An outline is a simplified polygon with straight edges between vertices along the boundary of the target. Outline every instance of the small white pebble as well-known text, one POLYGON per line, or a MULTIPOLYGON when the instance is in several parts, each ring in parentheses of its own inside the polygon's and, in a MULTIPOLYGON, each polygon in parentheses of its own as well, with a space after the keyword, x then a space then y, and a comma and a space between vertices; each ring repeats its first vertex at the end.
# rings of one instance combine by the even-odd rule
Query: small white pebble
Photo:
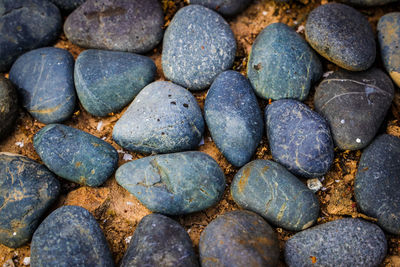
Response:
POLYGON ((119 153, 126 153, 122 150, 120 149, 116 151, 119 153))
POLYGON ((100 139, 105 140, 106 140, 106 137, 103 137, 100 139))
POLYGON ((320 178, 321 183, 322 182, 326 179, 325 178, 324 176, 320 178))
POLYGON ((99 121, 97 125, 97 131, 101 131, 103 126, 103 122, 101 121, 99 121))
POLYGON ((13 236, 16 236, 18 234, 15 232, 13 232, 13 236))
POLYGON ((328 189, 326 187, 322 187, 321 190, 322 191, 326 191, 328 189))
POLYGON ((342 125, 343 123, 344 125, 345 121, 343 118, 340 122, 341 122, 342 125))
POLYGON ((30 257, 26 257, 23 259, 23 263, 25 266, 30 265, 30 257))
POLYGON ((318 178, 314 178, 312 179, 308 179, 307 182, 307 186, 311 191, 316 192, 321 189, 322 185, 322 184, 318 178))
POLYGON ((333 74, 333 71, 327 71, 329 72, 325 72, 323 75, 324 78, 328 77, 332 72, 333 74))
POLYGON ((189 229, 188 228, 187 233, 190 233, 191 231, 191 229, 189 229))
POLYGON ((24 147, 24 141, 20 141, 22 142, 16 142, 15 145, 20 147, 20 148, 24 147))
POLYGON ((268 13, 269 12, 263 11, 262 14, 264 16, 266 16, 268 13))
POLYGON ((128 205, 133 205, 133 203, 128 201, 128 202, 125 203, 128 205))
POLYGON ((357 143, 361 143, 361 139, 359 138, 357 138, 356 141, 357 143))
POLYGON ((295 32, 299 33, 304 31, 305 29, 304 25, 300 25, 297 29, 297 31, 295 32))
POLYGON ((208 141, 212 142, 212 138, 210 137, 208 137, 208 141))
POLYGON ((128 244, 131 242, 132 236, 129 236, 125 238, 125 242, 128 244))
POLYGON ((336 183, 339 183, 341 181, 339 180, 335 180, 336 183))
POLYGON ((127 153, 125 153, 123 157, 123 160, 127 161, 131 161, 133 159, 132 155, 131 155, 127 153))
POLYGON ((292 22, 296 25, 299 23, 296 21, 292 22))

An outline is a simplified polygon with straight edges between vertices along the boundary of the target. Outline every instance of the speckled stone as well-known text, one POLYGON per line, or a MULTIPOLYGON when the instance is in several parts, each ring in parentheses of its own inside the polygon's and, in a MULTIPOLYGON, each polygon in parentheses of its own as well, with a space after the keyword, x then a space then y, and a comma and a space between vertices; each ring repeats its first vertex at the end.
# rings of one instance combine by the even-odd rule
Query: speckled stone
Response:
POLYGON ((12 83, 16 86, 17 90, 21 97, 23 107, 36 119, 45 124, 61 122, 69 118, 72 114, 74 110, 76 98, 73 76, 74 60, 71 54, 67 50, 51 47, 47 47, 34 50, 24 54, 18 58, 11 68, 9 77, 12 83))
POLYGON ((15 125, 15 122, 18 116, 18 101, 17 94, 15 89, 12 85, 10 81, 0 76, 0 139, 6 138, 13 129, 15 125))
POLYGON ((170 267, 195 267, 199 266, 193 247, 191 239, 184 228, 177 222, 165 216, 158 214, 151 214, 144 217, 140 222, 136 228, 127 251, 122 260, 120 267, 137 266, 170 267))
POLYGON ((374 217, 378 219, 378 223, 383 229, 392 234, 400 235, 400 176, 400 138, 390 135, 385 134, 378 137, 364 150, 358 167, 358 171, 356 176, 354 189, 356 201, 362 212, 369 216, 374 217))
POLYGON ((61 29, 62 23, 62 19, 58 8, 53 4, 46 0, 2 0, 0 3, 0 25, 2 25, 0 32, 0 72, 8 71, 14 61, 22 54, 27 51, 51 44, 52 42, 56 40, 61 29))
POLYGON ((66 20, 64 26, 64 31, 67 38, 73 43, 83 47, 110 50, 125 51, 137 53, 144 53, 149 51, 155 47, 161 40, 163 36, 163 31, 164 17, 161 5, 158 0, 90 0, 87 1, 70 14, 66 20))
POLYGON ((196 149, 202 137, 205 126, 201 111, 194 96, 187 90, 179 86, 169 82, 159 81, 150 84, 141 90, 141 91, 130 105, 121 118, 116 123, 113 130, 113 138, 118 144, 127 149, 143 153, 162 153, 177 152, 185 150, 196 149))
POLYGON ((19 247, 28 242, 39 224, 42 217, 46 211, 56 199, 58 197, 60 186, 58 181, 52 173, 44 166, 24 156, 4 152, 0 152, 0 243, 6 246, 13 248, 19 247))
POLYGON ((192 4, 202 5, 208 8, 215 10, 223 15, 228 16, 233 16, 245 10, 247 7, 252 1, 253 0, 232 0, 228 1, 224 0, 189 0, 189 3, 192 4))
POLYGON ((70 181, 84 185, 91 186, 100 186, 107 178, 111 176, 117 167, 118 159, 118 153, 110 144, 86 132, 67 126, 59 124, 51 124, 41 129, 34 137, 34 148, 46 166, 56 174, 61 177, 70 181))
POLYGON ((119 111, 133 100, 143 87, 153 81, 156 74, 156 67, 153 61, 148 57, 126 52, 98 50, 86 50, 79 55, 76 62, 74 72, 75 83, 77 94, 82 105, 90 114, 97 116, 106 116, 110 113, 119 111))
POLYGON ((378 31, 378 39, 379 41, 382 59, 386 70, 389 74, 393 81, 400 87, 400 12, 392 12, 394 13, 389 13, 381 17, 378 23, 377 29, 378 31))
POLYGON ((287 241, 285 247, 285 261, 289 267, 306 266, 313 267, 322 266, 327 267, 348 266, 371 267, 378 266, 382 261, 386 255, 387 247, 387 242, 384 233, 378 226, 360 219, 345 218, 322 224, 296 234, 287 241))
POLYGON ((391 3, 399 2, 399 0, 341 0, 341 2, 357 6, 367 7, 372 6, 378 6, 385 5, 391 3))
POLYGON ((49 1, 53 3, 61 10, 67 12, 71 12, 85 2, 85 0, 51 0, 49 1))
POLYGON ((234 200, 240 207, 253 211, 264 217, 268 221, 279 227, 294 231, 303 230, 313 225, 316 221, 319 214, 319 204, 315 195, 298 179, 281 165, 272 161, 259 159, 252 161, 241 168, 235 176, 231 186, 231 193, 234 200))
POLYGON ((266 129, 270 147, 273 158, 294 174, 309 178, 325 175, 333 161, 334 156, 333 143, 328 123, 317 113, 313 111, 306 105, 297 100, 278 100, 267 106, 265 111, 266 129))
POLYGON ((202 210, 212 206, 218 202, 221 198, 225 188, 225 179, 224 174, 217 162, 205 153, 196 151, 185 152, 152 156, 129 162, 118 168, 115 176, 118 183, 132 194, 143 204, 152 211, 172 215, 177 215, 190 213, 202 210))
POLYGON ((254 153, 262 137, 263 131, 263 123, 262 114, 255 95, 249 81, 242 75, 235 71, 226 71, 217 76, 207 94, 204 107, 205 119, 213 140, 218 148, 230 163, 238 167, 242 166, 248 162, 254 153))
POLYGON ((277 266, 279 255, 279 244, 276 233, 273 230, 261 217, 254 213, 249 211, 237 211, 228 212, 219 216, 208 224, 201 234, 199 246, 201 265, 203 267, 226 266, 234 267, 247 266, 277 266))
POLYGON ((236 42, 233 33, 228 24, 219 14, 205 7, 198 5, 190 5, 180 9, 175 15, 165 33, 163 42, 162 59, 162 66, 165 77, 170 80, 184 87, 194 90, 200 90, 204 89, 210 85, 218 74, 232 67, 236 51, 236 42))
POLYGON ((319 6, 309 14, 306 24, 305 31, 306 38, 309 43, 318 53, 338 66, 351 71, 360 71, 368 69, 374 63, 376 55, 376 49, 375 38, 371 26, 366 18, 359 12, 355 9, 344 4, 334 3, 330 3, 319 6))
POLYGON ((276 100, 284 98, 292 98, 300 100, 304 100, 308 95, 311 85, 317 81, 322 76, 322 66, 318 57, 303 38, 291 28, 282 23, 275 23, 266 27, 257 37, 253 44, 249 59, 247 66, 247 75, 257 95, 264 99, 272 99, 276 100))
POLYGON ((62 206, 53 212, 43 221, 35 232, 32 239, 31 246, 30 263, 32 267, 39 266, 89 266, 110 267, 115 266, 106 240, 96 220, 86 209, 76 206, 62 206))
POLYGON ((320 83, 316 90, 314 98, 314 103, 316 111, 326 118, 329 124, 334 142, 341 150, 355 150, 363 148, 369 144, 376 134, 392 102, 394 91, 393 85, 389 77, 384 73, 378 69, 372 69, 362 72, 349 72, 341 70, 333 73, 320 83))

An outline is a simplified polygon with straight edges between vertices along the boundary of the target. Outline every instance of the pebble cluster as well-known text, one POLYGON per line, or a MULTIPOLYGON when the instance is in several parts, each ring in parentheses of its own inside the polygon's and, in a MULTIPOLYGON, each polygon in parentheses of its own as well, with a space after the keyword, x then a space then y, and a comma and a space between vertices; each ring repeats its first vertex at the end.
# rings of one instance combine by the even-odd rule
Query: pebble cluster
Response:
MULTIPOLYGON (((400 138, 379 132, 400 82, 400 12, 386 14, 379 19, 377 30, 377 43, 370 23, 358 10, 346 4, 330 3, 319 6, 309 14, 305 28, 305 38, 284 23, 274 23, 263 29, 254 41, 247 65, 247 78, 232 69, 237 47, 234 35, 224 17, 231 17, 245 9, 252 0, 213 1, 193 0, 177 12, 164 32, 164 15, 159 0, 0 0, 0 71, 9 72, 9 80, 0 76, 0 138, 5 139, 13 132, 20 105, 35 119, 47 125, 37 132, 32 141, 43 165, 24 156, 0 152, 0 243, 11 248, 20 247, 31 240, 31 266, 115 266, 110 250, 99 224, 86 209, 76 206, 52 207, 60 193, 59 178, 90 187, 100 186, 115 173, 115 180, 154 213, 144 217, 137 226, 121 266, 276 266, 280 259, 280 246, 273 226, 296 232, 284 245, 284 260, 288 266, 378 266, 388 252, 385 232, 400 235, 400 138), (315 226, 321 208, 314 192, 306 186, 304 178, 318 178, 327 173, 333 163, 335 146, 341 150, 363 150, 354 185, 355 197, 359 210, 378 221, 373 223, 361 219, 345 218, 315 226), (220 201, 227 186, 224 172, 213 158, 197 149, 207 128, 224 158, 239 169, 230 187, 231 197, 241 209, 220 215, 202 231, 198 259, 189 236, 180 224, 166 215, 182 215, 207 209, 220 201), (86 132, 61 124, 72 116, 78 101, 87 112, 95 116, 107 116, 128 107, 114 126, 112 136, 115 142, 125 149, 146 154, 143 158, 126 163, 118 168, 118 152, 112 145, 86 132), (62 29, 61 12, 68 15, 63 27, 66 37, 73 43, 89 49, 81 53, 75 62, 68 50, 50 47, 62 29), (162 69, 168 81, 154 81, 157 71, 153 60, 143 54, 155 48, 162 41, 162 69), (255 159, 254 154, 264 134, 267 136, 273 160, 255 159), (203 113, 191 91, 208 89, 203 113), (322 79, 322 59, 337 65, 337 70, 322 79), (313 110, 303 102, 315 85, 313 110), (262 112, 256 96, 272 101, 262 112), (377 48, 385 70, 375 67, 377 48)), ((362 6, 380 5, 399 0, 346 0, 345 3, 362 6)))

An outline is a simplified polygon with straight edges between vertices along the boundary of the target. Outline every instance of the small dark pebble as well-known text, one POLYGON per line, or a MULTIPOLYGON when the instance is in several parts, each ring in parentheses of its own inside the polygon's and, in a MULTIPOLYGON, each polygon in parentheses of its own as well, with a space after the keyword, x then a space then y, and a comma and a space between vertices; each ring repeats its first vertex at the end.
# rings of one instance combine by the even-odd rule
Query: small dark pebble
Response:
POLYGON ((18 99, 16 91, 10 81, 0 76, 0 139, 6 138, 10 132, 11 133, 14 128, 16 120, 18 116, 18 99))

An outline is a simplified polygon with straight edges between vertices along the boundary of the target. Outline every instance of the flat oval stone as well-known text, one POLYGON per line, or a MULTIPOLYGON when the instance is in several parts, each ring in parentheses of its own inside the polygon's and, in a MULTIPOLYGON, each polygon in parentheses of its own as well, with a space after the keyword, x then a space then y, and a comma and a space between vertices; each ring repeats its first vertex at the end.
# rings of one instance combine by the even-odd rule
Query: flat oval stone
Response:
POLYGON ((10 81, 0 76, 0 139, 5 138, 11 132, 15 125, 15 122, 18 116, 18 99, 17 94, 15 89, 12 85, 10 81))
POLYGON ((31 266, 98 266, 110 267, 115 266, 106 240, 96 220, 86 209, 76 206, 62 206, 53 212, 43 221, 35 232, 32 239, 30 261, 31 259, 31 266))
POLYGON ((196 149, 202 137, 205 126, 201 111, 194 96, 187 90, 170 82, 160 81, 154 82, 142 89, 120 119, 116 123, 113 130, 113 138, 118 144, 127 149, 143 153, 163 153, 178 152, 184 150, 196 149))
POLYGON ((155 47, 161 40, 163 36, 164 15, 160 4, 158 0, 128 0, 88 0, 72 12, 65 21, 64 28, 65 36, 73 43, 81 47, 109 50, 125 51, 137 53, 144 53, 149 51, 155 47))
POLYGON ((253 1, 251 0, 232 0, 228 1, 224 0, 189 0, 189 3, 192 4, 202 5, 208 8, 215 10, 223 15, 228 16, 233 16, 241 12, 246 9, 248 5, 253 1))
POLYGON ((293 231, 303 230, 309 227, 315 223, 319 214, 319 205, 318 200, 310 189, 282 166, 272 161, 259 159, 252 161, 241 168, 235 176, 231 186, 231 193, 234 200, 240 207, 253 211, 264 217, 269 222, 277 226, 293 231))
POLYGON ((69 118, 72 114, 74 110, 76 98, 73 76, 74 60, 72 56, 67 50, 51 47, 47 47, 34 50, 24 54, 14 63, 10 71, 10 79, 14 85, 16 85, 17 90, 21 97, 23 107, 36 119, 41 122, 47 124, 61 122, 69 118))
POLYGON ((310 45, 321 55, 338 66, 351 71, 360 71, 368 69, 374 63, 376 55, 376 49, 375 38, 371 26, 366 18, 362 14, 352 7, 343 4, 335 3, 330 3, 319 6, 309 14, 306 24, 305 31, 306 38, 310 45))
POLYGON ((233 267, 246 266, 277 266, 279 257, 279 244, 276 233, 273 230, 263 219, 263 218, 252 212, 236 210, 220 215, 208 224, 201 234, 199 247, 201 266, 205 267, 220 266, 229 266, 233 267))
POLYGON ((236 51, 236 42, 233 33, 228 24, 219 14, 205 7, 198 5, 189 5, 181 9, 177 12, 166 30, 163 42, 162 59, 162 66, 165 77, 175 83, 192 90, 200 90, 204 89, 210 85, 218 74, 230 68, 233 64, 236 51))
POLYGON ((153 61, 147 57, 126 52, 95 50, 86 50, 79 55, 76 62, 74 71, 75 83, 77 94, 82 105, 90 114, 97 116, 105 116, 113 112, 117 112, 131 102, 141 89, 154 80, 156 73, 156 67, 153 61))
POLYGON ((310 178, 324 175, 329 170, 334 158, 334 148, 329 126, 325 119, 304 104, 295 100, 278 100, 267 106, 265 110, 266 129, 270 147, 273 158, 279 163, 286 167, 290 171, 296 175, 310 178))
POLYGON ((359 164, 354 187, 355 197, 356 201, 362 212, 370 216, 378 219, 378 223, 383 229, 392 234, 400 235, 400 176, 400 138, 385 134, 378 137, 364 150, 359 164))
POLYGON ((212 206, 218 202, 221 198, 225 188, 225 179, 224 174, 216 161, 206 154, 198 151, 185 152, 151 156, 126 163, 118 168, 115 176, 118 183, 132 194, 144 205, 152 211, 170 215, 178 215, 190 213, 202 210, 212 206))
POLYGON ((362 72, 349 72, 341 70, 330 75, 320 83, 316 90, 314 98, 314 103, 316 111, 326 118, 329 124, 334 142, 341 150, 354 150, 361 149, 369 144, 376 134, 391 104, 394 93, 394 87, 389 77, 384 73, 378 69, 372 69, 362 72))
POLYGON ((121 267, 135 266, 174 267, 195 267, 199 266, 193 247, 191 239, 184 228, 177 222, 165 216, 158 214, 149 214, 142 219, 136 228, 127 251, 124 256, 121 263, 121 267))
POLYGON ((393 81, 400 87, 400 28, 400 12, 392 12, 394 13, 389 13, 381 17, 378 23, 377 30, 378 28, 378 37, 382 59, 386 70, 389 74, 393 81))
POLYGON ((217 76, 207 94, 204 107, 205 119, 213 140, 218 148, 223 154, 229 162, 238 167, 242 166, 250 160, 262 138, 263 130, 263 123, 262 114, 255 95, 249 81, 237 71, 226 71, 217 76))
POLYGON ((346 218, 322 224, 300 232, 291 237, 285 244, 285 261, 289 267, 302 266, 324 266, 328 267, 345 266, 357 266, 368 267, 379 266, 386 255, 387 247, 387 242, 384 233, 378 226, 360 219, 346 218))
POLYGON ((0 3, 0 25, 2 25, 0 32, 0 72, 4 72, 8 71, 14 61, 21 55, 27 51, 48 45, 56 40, 61 29, 62 23, 61 15, 57 7, 53 4, 46 0, 2 0, 0 3))
POLYGON ((118 159, 118 153, 110 144, 88 133, 74 128, 59 124, 51 124, 41 129, 34 137, 34 148, 46 166, 52 171, 59 176, 70 181, 84 185, 91 186, 100 186, 107 178, 111 176, 117 167, 118 159))
POLYGON ((311 85, 317 81, 322 76, 322 66, 316 54, 302 37, 292 29, 283 23, 275 23, 266 27, 257 37, 253 44, 249 59, 247 66, 247 75, 257 95, 264 99, 272 99, 276 100, 284 98, 292 98, 300 100, 304 100, 308 95, 311 85))
POLYGON ((57 7, 63 11, 67 12, 71 12, 85 2, 85 0, 50 0, 50 2, 54 3, 57 7))
POLYGON ((398 2, 400 0, 341 0, 341 2, 347 3, 353 5, 365 7, 373 6, 377 6, 386 5, 386 4, 398 2))
POLYGON ((60 186, 58 181, 52 173, 44 166, 24 156, 5 152, 1 152, 0 157, 0 243, 11 248, 16 248, 21 246, 29 241, 39 224, 42 217, 48 209, 55 201, 59 194, 60 186))

